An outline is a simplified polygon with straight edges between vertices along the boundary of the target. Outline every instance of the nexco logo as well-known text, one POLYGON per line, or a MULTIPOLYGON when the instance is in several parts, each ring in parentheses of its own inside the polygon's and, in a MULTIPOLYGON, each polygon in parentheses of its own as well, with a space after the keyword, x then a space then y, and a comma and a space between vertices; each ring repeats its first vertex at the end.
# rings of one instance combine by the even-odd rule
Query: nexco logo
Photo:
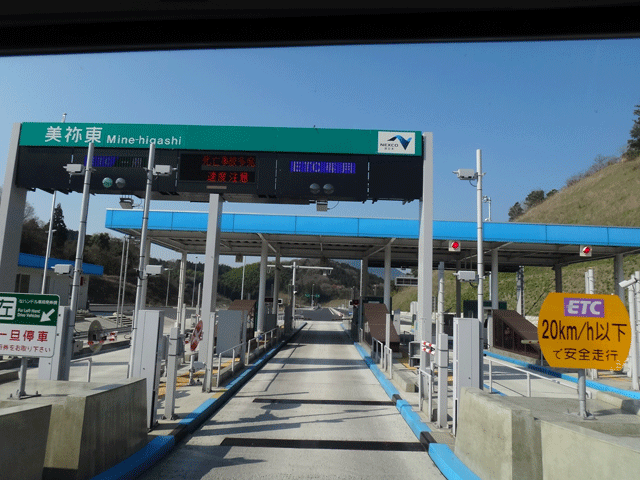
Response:
POLYGON ((572 298, 564 298, 564 313, 565 317, 585 317, 604 318, 604 299, 572 298))

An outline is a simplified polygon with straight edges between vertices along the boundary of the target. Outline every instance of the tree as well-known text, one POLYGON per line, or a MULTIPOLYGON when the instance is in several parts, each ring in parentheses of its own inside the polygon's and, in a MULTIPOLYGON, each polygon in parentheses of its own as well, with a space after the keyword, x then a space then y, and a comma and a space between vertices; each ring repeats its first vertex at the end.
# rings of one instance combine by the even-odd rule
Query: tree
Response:
POLYGON ((545 199, 545 194, 543 190, 532 190, 527 196, 524 201, 525 207, 528 210, 542 203, 545 199))
POLYGON ((516 202, 509 210, 508 214, 509 216, 509 221, 513 221, 524 213, 524 210, 519 202, 516 202))
POLYGON ((640 154, 640 105, 636 105, 635 108, 634 113, 637 117, 632 128, 630 132, 631 139, 627 143, 626 157, 634 157, 640 154))
POLYGON ((54 209, 52 223, 52 228, 54 229, 53 238, 53 247, 56 252, 60 253, 63 249, 66 241, 67 241, 69 234, 68 230, 64 221, 64 217, 61 205, 59 202, 58 204, 54 209))

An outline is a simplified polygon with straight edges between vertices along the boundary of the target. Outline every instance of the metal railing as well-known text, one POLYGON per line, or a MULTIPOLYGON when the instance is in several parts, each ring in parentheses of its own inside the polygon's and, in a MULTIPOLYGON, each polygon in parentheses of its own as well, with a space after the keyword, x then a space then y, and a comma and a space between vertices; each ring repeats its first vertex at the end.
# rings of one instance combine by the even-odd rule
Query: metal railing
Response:
POLYGON ((90 382, 91 376, 92 363, 92 359, 91 357, 87 357, 87 358, 76 359, 71 361, 70 363, 81 363, 86 362, 88 363, 87 376, 87 382, 90 382))
MULTIPOLYGON (((222 355, 231 352, 231 368, 232 376, 235 372, 236 366, 236 352, 240 353, 240 362, 243 366, 251 357, 251 345, 255 340, 256 346, 256 350, 260 348, 260 338, 254 338, 240 344, 218 353, 218 363, 216 377, 216 387, 220 386, 221 375, 222 371, 222 355), (242 358, 246 348, 246 357, 242 358)), ((281 331, 280 327, 277 327, 269 331, 263 333, 264 339, 264 348, 267 348, 280 339, 281 331)))
MULTIPOLYGON (((531 397, 531 377, 537 378, 564 386, 577 391, 577 385, 569 382, 564 382, 554 378, 550 378, 541 374, 535 373, 525 369, 517 367, 507 362, 503 361, 487 356, 484 359, 489 362, 489 391, 493 392, 493 363, 496 363, 500 365, 522 373, 525 373, 527 377, 527 397, 531 397)), ((587 397, 592 398, 591 392, 587 392, 587 397)))

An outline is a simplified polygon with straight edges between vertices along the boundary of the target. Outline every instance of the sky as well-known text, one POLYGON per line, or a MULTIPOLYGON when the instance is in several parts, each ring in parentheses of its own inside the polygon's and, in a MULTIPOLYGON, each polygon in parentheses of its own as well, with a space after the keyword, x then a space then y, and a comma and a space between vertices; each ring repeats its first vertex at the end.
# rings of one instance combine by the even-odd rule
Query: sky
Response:
MULTIPOLYGON (((81 54, 0 58, 0 173, 5 171, 12 125, 17 122, 59 122, 65 112, 69 123, 119 123, 326 128, 433 132, 434 177, 433 214, 435 220, 476 221, 476 188, 451 173, 459 168, 476 168, 476 150, 482 150, 483 194, 491 198, 491 221, 507 222, 509 208, 533 190, 561 189, 569 177, 587 169, 598 155, 621 155, 634 122, 633 108, 640 103, 640 39, 577 41, 370 45, 81 54)), ((223 212, 269 213, 418 219, 418 203, 382 202, 370 203, 330 202, 328 213, 316 212, 315 205, 295 206, 225 203, 223 212)), ((94 196, 90 198, 87 235, 107 231, 105 227, 106 208, 119 208, 117 195, 94 196)), ((57 195, 68 228, 79 229, 81 194, 57 195)), ((38 190, 26 196, 41 220, 48 223, 52 195, 38 190)), ((151 202, 151 210, 208 210, 208 204, 180 202, 151 202)), ((150 256, 171 259, 180 255, 154 246, 150 256)), ((234 259, 224 262, 236 266, 234 259)))

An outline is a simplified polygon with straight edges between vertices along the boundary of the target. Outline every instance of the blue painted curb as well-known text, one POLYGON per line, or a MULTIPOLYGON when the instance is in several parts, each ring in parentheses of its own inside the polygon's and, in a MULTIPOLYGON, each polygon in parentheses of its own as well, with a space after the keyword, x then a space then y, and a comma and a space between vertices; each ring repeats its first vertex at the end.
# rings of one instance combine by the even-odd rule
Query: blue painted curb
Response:
POLYGON ((480 478, 469 469, 454 453, 449 447, 448 445, 433 443, 429 445, 428 451, 431 458, 444 476, 449 480, 480 480, 480 478))
POLYGON ((171 435, 167 436, 157 436, 140 450, 125 460, 116 465, 110 469, 94 477, 93 480, 103 480, 132 479, 136 478, 170 452, 175 445, 175 438, 171 435))
MULTIPOLYGON (((423 434, 431 432, 430 428, 421 419, 418 413, 414 411, 406 400, 401 399, 399 393, 391 383, 367 354, 363 347, 354 341, 354 345, 366 364, 378 380, 385 391, 392 399, 397 395, 396 407, 409 426, 416 437, 421 441, 423 434)), ((428 450, 429 455, 443 475, 449 480, 481 480, 461 460, 456 457, 454 453, 447 445, 434 443, 429 443, 428 450)))
MULTIPOLYGON (((540 372, 550 376, 563 379, 577 384, 577 378, 570 375, 558 372, 546 367, 536 365, 491 352, 485 350, 484 355, 512 363, 521 367, 540 372)), ((640 392, 626 390, 608 386, 593 380, 586 380, 586 385, 590 388, 605 392, 613 393, 633 399, 640 400, 640 392)))
POLYGON ((121 462, 102 473, 92 478, 92 480, 132 480, 141 475, 164 457, 184 438, 195 430, 212 416, 251 378, 285 345, 295 338, 306 325, 305 321, 288 339, 282 340, 279 344, 272 348, 250 366, 246 367, 244 371, 227 384, 227 389, 221 396, 215 399, 208 399, 182 420, 170 435, 164 436, 157 436, 140 450, 121 462))

